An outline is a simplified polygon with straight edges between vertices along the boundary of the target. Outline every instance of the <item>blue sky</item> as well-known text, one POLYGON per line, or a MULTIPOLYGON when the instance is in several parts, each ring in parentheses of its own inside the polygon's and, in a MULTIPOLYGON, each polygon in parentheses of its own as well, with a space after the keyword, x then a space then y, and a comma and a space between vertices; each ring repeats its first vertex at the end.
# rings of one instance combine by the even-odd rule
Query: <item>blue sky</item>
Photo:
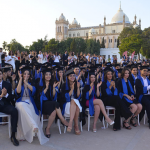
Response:
MULTIPOLYGON (((120 2, 119 0, 77 0, 73 1, 69 0, 0 0, 0 19, 1 23, 0 28, 0 48, 4 40, 9 43, 14 38, 24 46, 32 44, 32 42, 38 40, 36 39, 44 38, 45 35, 48 35, 48 39, 55 38, 55 20, 59 18, 62 12, 66 18, 71 23, 75 17, 82 27, 91 26, 96 26, 100 24, 103 24, 104 20, 104 16, 106 16, 106 23, 110 23, 112 18, 116 13, 119 8, 120 2)), ((146 28, 150 26, 150 21, 149 17, 150 11, 149 7, 150 5, 150 1, 146 0, 121 0, 121 6, 124 12, 129 18, 130 22, 133 22, 135 14, 137 15, 137 23, 139 22, 139 18, 141 18, 142 29, 146 28)))

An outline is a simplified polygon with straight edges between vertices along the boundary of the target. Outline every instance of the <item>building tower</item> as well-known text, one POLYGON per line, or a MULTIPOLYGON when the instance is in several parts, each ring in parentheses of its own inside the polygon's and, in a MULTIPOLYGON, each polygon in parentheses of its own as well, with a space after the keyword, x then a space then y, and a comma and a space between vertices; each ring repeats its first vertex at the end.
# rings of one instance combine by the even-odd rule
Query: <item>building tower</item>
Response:
POLYGON ((55 23, 56 25, 56 40, 61 41, 67 39, 68 35, 68 23, 69 25, 68 19, 66 22, 66 19, 64 15, 63 16, 63 12, 59 18, 59 20, 56 19, 55 23))

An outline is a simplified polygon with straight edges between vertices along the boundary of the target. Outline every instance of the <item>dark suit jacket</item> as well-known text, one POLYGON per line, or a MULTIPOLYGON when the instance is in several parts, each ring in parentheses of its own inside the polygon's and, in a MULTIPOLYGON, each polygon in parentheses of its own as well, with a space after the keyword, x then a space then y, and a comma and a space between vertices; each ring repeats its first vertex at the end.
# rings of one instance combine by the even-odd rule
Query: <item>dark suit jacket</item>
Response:
POLYGON ((64 55, 66 54, 63 54, 63 64, 67 64, 68 63, 68 54, 64 55), (67 62, 65 61, 66 59, 67 61, 67 62))
POLYGON ((9 105, 14 104, 14 102, 12 98, 12 88, 11 84, 5 81, 3 81, 2 84, 2 90, 4 87, 7 91, 7 92, 9 95, 7 98, 3 97, 2 100, 3 101, 5 105, 9 105))

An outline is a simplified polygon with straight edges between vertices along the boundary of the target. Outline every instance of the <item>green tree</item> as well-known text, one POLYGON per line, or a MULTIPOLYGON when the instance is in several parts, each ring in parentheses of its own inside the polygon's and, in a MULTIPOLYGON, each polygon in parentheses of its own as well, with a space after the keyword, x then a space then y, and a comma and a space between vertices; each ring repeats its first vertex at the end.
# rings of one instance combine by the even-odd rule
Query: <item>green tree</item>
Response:
POLYGON ((48 45, 46 45, 45 49, 47 52, 50 51, 54 53, 57 52, 58 44, 58 40, 57 42, 54 38, 52 39, 48 42, 48 45))
POLYGON ((3 45, 3 49, 6 50, 7 46, 7 42, 5 40, 2 45, 3 45))
POLYGON ((142 43, 141 50, 140 51, 143 56, 146 56, 146 58, 150 58, 150 26, 149 28, 145 28, 142 34, 142 43))
POLYGON ((129 37, 134 34, 140 34, 141 36, 142 32, 142 31, 139 27, 135 28, 134 29, 131 25, 131 27, 125 27, 122 31, 119 36, 119 39, 120 43, 121 43, 123 39, 129 37))
POLYGON ((120 44, 119 41, 119 37, 117 40, 117 46, 118 48, 120 44))
POLYGON ((104 37, 103 37, 101 45, 101 48, 105 48, 104 37))
POLYGON ((141 35, 137 34, 134 34, 126 38, 122 39, 122 41, 120 45, 119 46, 120 53, 122 56, 123 52, 127 51, 131 54, 135 51, 136 54, 139 54, 140 52, 140 51, 142 44, 142 39, 141 35))
POLYGON ((70 47, 70 51, 77 53, 76 52, 76 44, 75 37, 71 43, 70 47))

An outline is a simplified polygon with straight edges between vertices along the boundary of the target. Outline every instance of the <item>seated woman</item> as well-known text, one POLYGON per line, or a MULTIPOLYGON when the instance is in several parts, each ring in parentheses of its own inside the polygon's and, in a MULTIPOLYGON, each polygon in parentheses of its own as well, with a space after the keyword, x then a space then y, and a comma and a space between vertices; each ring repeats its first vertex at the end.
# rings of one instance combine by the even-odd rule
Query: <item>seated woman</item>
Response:
POLYGON ((44 136, 41 124, 40 119, 39 113, 34 101, 33 97, 36 91, 36 89, 35 87, 31 85, 30 76, 30 68, 28 67, 24 67, 20 70, 22 74, 19 73, 19 82, 17 88, 15 89, 15 93, 18 97, 17 101, 16 102, 16 107, 18 111, 18 123, 17 134, 17 138, 20 140, 27 140, 30 144, 33 140, 33 137, 35 134, 36 133, 40 142, 41 145, 50 140, 44 136))
POLYGON ((45 134, 47 138, 50 138, 51 134, 50 133, 50 128, 52 124, 55 119, 56 115, 57 114, 60 119, 65 126, 69 126, 68 125, 67 121, 63 118, 58 102, 56 102, 57 97, 57 93, 55 89, 59 82, 55 83, 52 81, 51 76, 52 76, 51 73, 52 69, 47 68, 47 69, 42 70, 43 74, 43 78, 42 80, 42 75, 41 73, 40 80, 40 81, 38 89, 37 99, 40 107, 41 115, 43 114, 45 115, 49 115, 47 127, 45 129, 45 134))
POLYGON ((89 107, 89 112, 92 117, 94 115, 93 132, 96 132, 96 125, 98 118, 100 114, 100 112, 101 110, 106 120, 106 122, 107 122, 111 125, 115 124, 114 123, 114 121, 113 121, 107 116, 104 105, 101 99, 100 98, 100 87, 102 83, 103 82, 97 83, 96 82, 95 72, 93 71, 92 71, 88 74, 87 83, 84 88, 83 93, 84 96, 86 96, 82 99, 86 102, 84 102, 83 101, 84 109, 86 104, 86 107, 89 107), (94 112, 95 110, 95 114, 94 112))
POLYGON ((57 93, 58 91, 57 97, 57 101, 60 102, 61 98, 61 94, 60 94, 62 87, 62 86, 64 82, 64 78, 63 67, 59 67, 56 72, 55 77, 55 81, 58 82, 59 82, 57 88, 58 86, 58 90, 57 93))
POLYGON ((73 69, 69 70, 68 70, 65 75, 66 75, 66 84, 65 82, 62 86, 61 95, 62 99, 61 97, 62 114, 67 117, 67 116, 70 117, 69 126, 68 124, 67 132, 71 132, 72 128, 72 125, 74 119, 74 125, 75 133, 76 135, 80 135, 81 133, 78 126, 78 122, 79 114, 82 110, 82 108, 80 104, 79 100, 81 96, 80 91, 80 83, 75 81, 75 74, 73 69))
MULTIPOLYGON (((106 69, 105 67, 104 74, 104 83, 103 81, 101 89, 102 91, 102 99, 105 106, 111 106, 115 107, 115 123, 113 127, 113 130, 116 131, 121 129, 120 122, 120 120, 121 114, 126 120, 132 116, 132 114, 128 108, 120 98, 118 95, 118 91, 116 87, 115 81, 113 81, 113 70, 111 68, 107 67, 106 69)), ((128 125, 129 124, 125 125, 128 126, 128 125)))
MULTIPOLYGON (((124 68, 122 72, 122 76, 121 80, 118 81, 118 90, 120 98, 123 100, 127 107, 128 107, 132 110, 129 110, 134 114, 131 119, 130 121, 130 125, 131 123, 135 128, 137 125, 134 120, 138 115, 141 111, 142 109, 142 105, 136 100, 134 96, 135 96, 134 91, 130 82, 128 79, 129 75, 129 70, 126 68, 124 68)), ((123 122, 123 126, 127 129, 131 129, 131 127, 130 126, 126 126, 126 124, 128 124, 129 119, 123 122)))

